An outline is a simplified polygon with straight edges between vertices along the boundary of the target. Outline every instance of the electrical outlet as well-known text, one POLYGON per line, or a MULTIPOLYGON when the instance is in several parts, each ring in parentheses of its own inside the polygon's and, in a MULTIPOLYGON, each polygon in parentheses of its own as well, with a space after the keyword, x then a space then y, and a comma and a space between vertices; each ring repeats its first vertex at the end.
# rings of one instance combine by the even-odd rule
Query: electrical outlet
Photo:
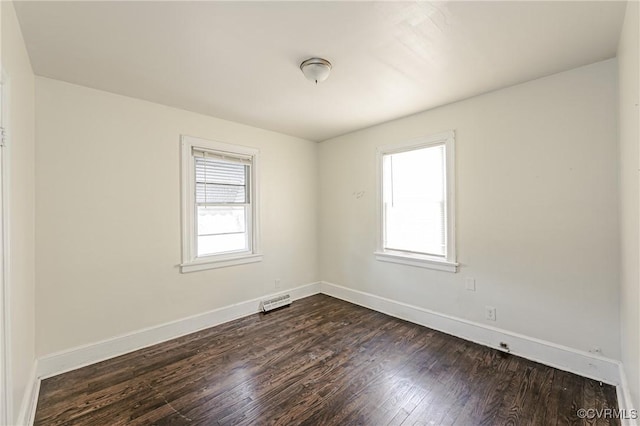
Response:
POLYGON ((486 319, 492 321, 496 321, 496 308, 491 306, 485 306, 485 313, 486 319))
POLYGON ((467 277, 465 280, 465 286, 466 290, 471 291, 476 291, 476 287, 475 278, 467 277))
POLYGON ((281 280, 279 279, 275 279, 274 284, 274 286, 276 289, 281 287, 281 280))

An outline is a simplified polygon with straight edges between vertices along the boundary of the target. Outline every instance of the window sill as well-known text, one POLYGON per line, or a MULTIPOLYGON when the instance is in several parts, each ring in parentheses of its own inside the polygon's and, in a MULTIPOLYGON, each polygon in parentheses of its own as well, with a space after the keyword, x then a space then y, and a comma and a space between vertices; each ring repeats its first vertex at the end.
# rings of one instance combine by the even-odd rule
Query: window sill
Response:
POLYGON ((459 264, 434 257, 406 254, 376 251, 375 256, 378 261, 389 262, 430 269, 455 273, 459 264))
POLYGON ((258 262, 262 261, 263 255, 261 254, 244 254, 239 256, 213 259, 201 259, 179 265, 181 269, 181 273, 186 273, 232 266, 243 264, 258 262))

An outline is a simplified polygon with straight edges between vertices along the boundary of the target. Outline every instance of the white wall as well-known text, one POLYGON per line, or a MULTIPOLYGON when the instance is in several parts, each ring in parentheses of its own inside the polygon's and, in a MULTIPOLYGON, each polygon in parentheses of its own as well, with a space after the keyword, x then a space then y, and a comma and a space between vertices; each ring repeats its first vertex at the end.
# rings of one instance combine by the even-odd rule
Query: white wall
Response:
POLYGON ((619 359, 619 261, 617 159, 617 110, 616 60, 609 60, 486 94, 326 141, 320 144, 320 262, 323 280, 354 289, 586 351, 598 346, 604 356, 619 359), (456 131, 457 235, 459 272, 455 274, 375 261, 373 253, 376 247, 376 147, 451 129, 456 131), (484 305, 497 307, 497 322, 484 320, 484 305), (477 293, 464 290, 464 277, 477 279, 477 293), (353 193, 364 190, 364 196, 358 199, 353 193))
POLYGON ((34 339, 34 202, 34 77, 15 13, 13 3, 3 1, 1 5, 2 9, 2 66, 8 80, 8 118, 7 129, 8 185, 9 247, 8 284, 10 312, 10 351, 12 395, 13 423, 16 421, 25 392, 30 385, 30 374, 35 362, 34 339))
POLYGON ((283 289, 318 281, 316 223, 317 143, 139 100, 39 77, 36 81, 36 177, 37 211, 36 215, 37 295, 37 354, 43 355, 196 314, 274 292, 274 279, 281 279, 283 289), (185 274, 179 274, 180 252, 180 134, 257 147, 261 152, 261 228, 264 257, 263 262, 185 274))
POLYGON ((639 49, 639 2, 628 2, 624 24, 618 49, 619 87, 620 186, 620 216, 621 254, 621 295, 620 299, 622 359, 633 403, 636 408, 640 406, 640 316, 639 312, 640 298, 640 271, 639 267, 640 255, 639 245, 640 231, 639 225, 640 219, 639 198, 640 190, 638 169, 640 171, 639 100, 639 88, 638 79, 640 74, 638 53, 639 49))

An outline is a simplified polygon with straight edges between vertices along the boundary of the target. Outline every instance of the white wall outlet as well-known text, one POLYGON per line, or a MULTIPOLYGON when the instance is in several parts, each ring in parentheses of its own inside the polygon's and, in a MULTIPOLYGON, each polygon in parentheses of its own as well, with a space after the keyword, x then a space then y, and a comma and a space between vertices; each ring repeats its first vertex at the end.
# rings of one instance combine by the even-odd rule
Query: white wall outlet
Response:
POLYGON ((485 306, 485 313, 486 319, 492 321, 496 321, 496 308, 491 306, 485 306))
POLYGON ((467 277, 465 280, 465 286, 466 290, 471 291, 476 291, 476 285, 475 278, 467 277))
POLYGON ((281 286, 281 280, 279 279, 275 279, 274 282, 274 287, 276 288, 280 288, 281 286))

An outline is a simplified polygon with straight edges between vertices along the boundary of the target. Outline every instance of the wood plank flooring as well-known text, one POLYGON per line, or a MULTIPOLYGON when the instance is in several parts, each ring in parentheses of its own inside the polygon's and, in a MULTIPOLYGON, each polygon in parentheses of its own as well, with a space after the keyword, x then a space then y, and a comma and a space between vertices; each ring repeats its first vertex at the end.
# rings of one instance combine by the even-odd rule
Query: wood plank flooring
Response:
POLYGON ((257 314, 44 380, 41 386, 35 421, 36 425, 353 425, 593 425, 620 424, 618 420, 577 418, 578 408, 617 408, 615 388, 472 343, 323 295, 317 295, 294 302, 292 306, 265 315, 257 314))

